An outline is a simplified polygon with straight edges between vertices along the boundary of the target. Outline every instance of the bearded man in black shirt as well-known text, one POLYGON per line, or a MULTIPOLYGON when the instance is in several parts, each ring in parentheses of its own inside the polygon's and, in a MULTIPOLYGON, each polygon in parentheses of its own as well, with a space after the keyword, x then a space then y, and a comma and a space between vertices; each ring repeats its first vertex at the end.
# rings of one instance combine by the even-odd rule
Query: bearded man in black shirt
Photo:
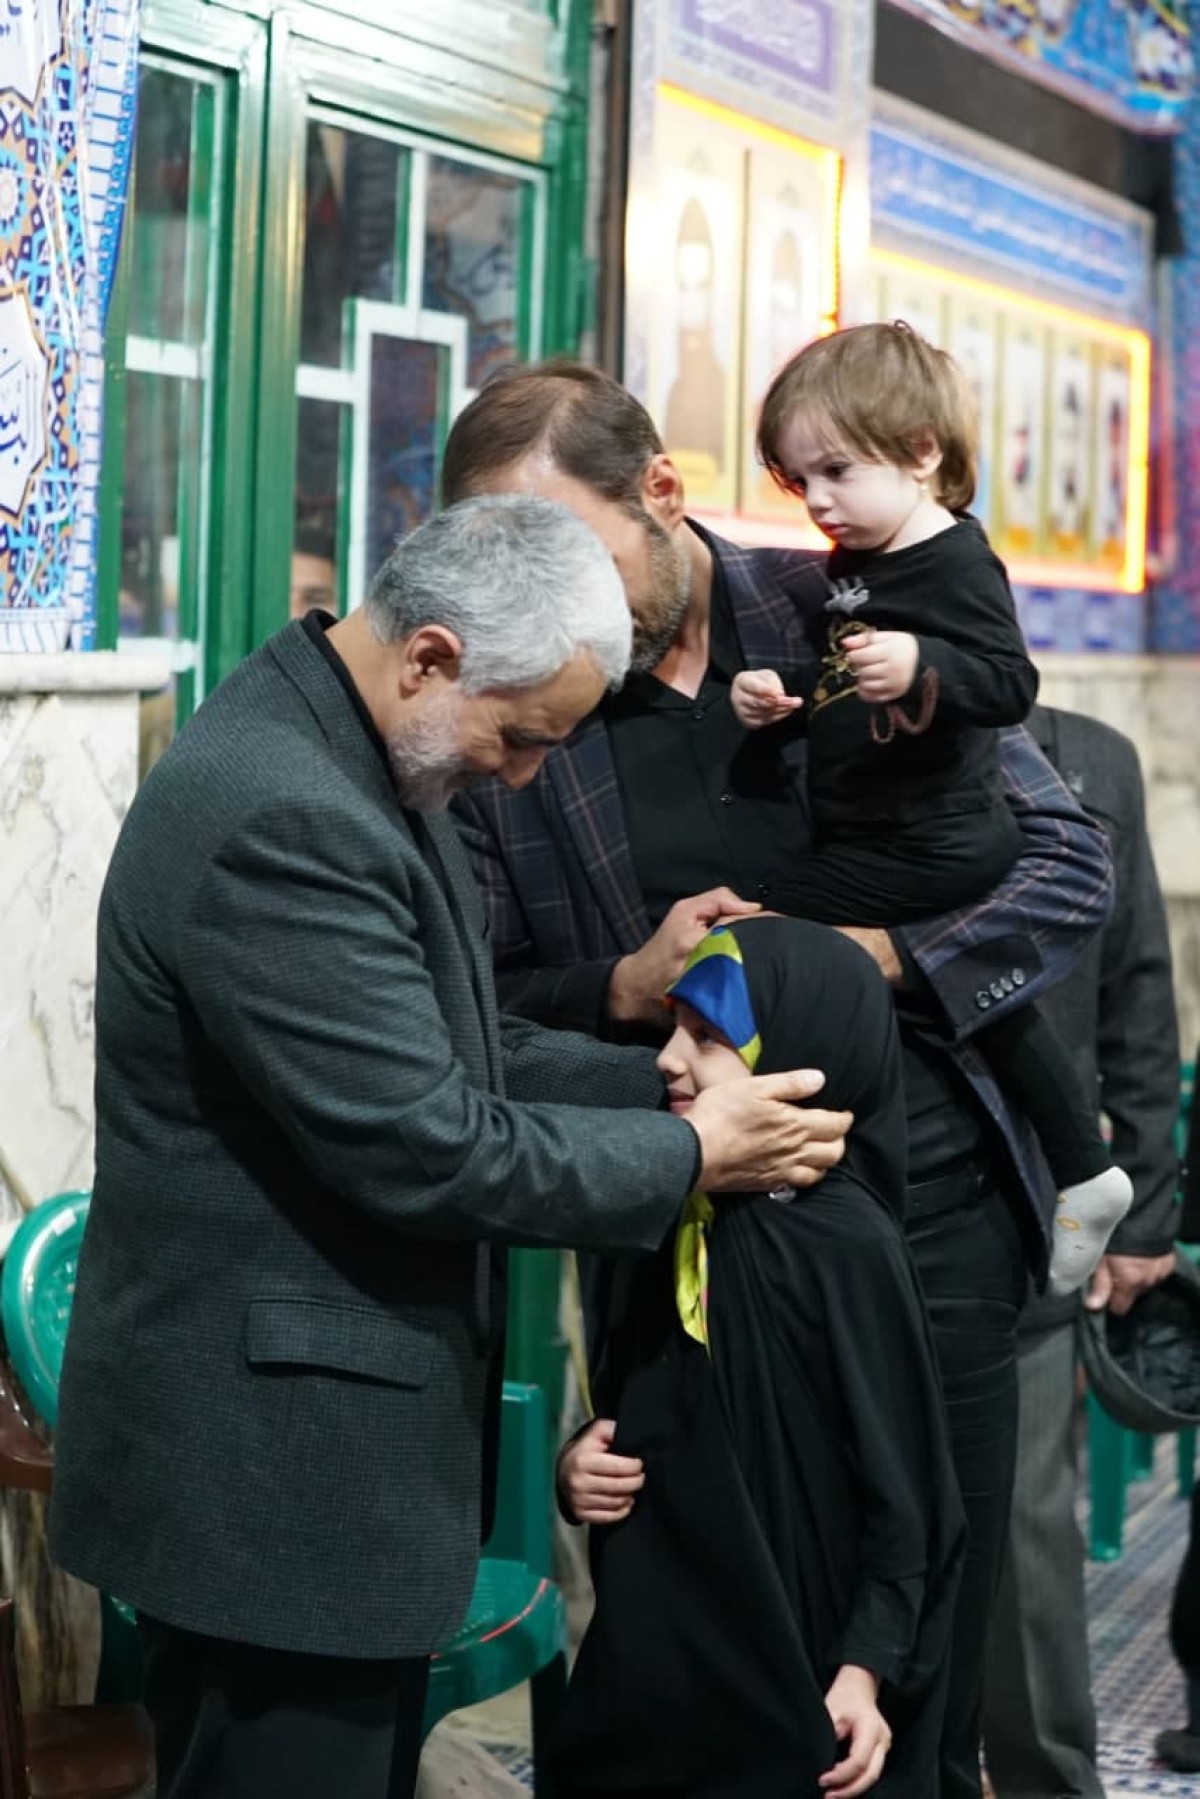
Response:
MULTIPOLYGON (((502 373, 459 416, 446 447, 442 490, 448 503, 478 492, 529 492, 562 501, 606 542, 624 581, 635 624, 632 673, 621 693, 602 702, 518 794, 485 784, 458 802, 458 820, 485 895, 498 987, 506 1008, 530 1018, 607 1037, 663 1035, 662 992, 715 919, 770 905, 805 849, 804 744, 777 750, 730 724, 729 681, 742 667, 798 667, 809 654, 800 620, 824 582, 824 558, 807 551, 739 548, 687 518, 681 480, 645 410, 613 379, 578 364, 558 362, 502 373)), ((1029 1271, 1042 1275, 1054 1195, 1029 1127, 1011 1112, 972 1038, 979 1026, 1061 980, 1108 909, 1109 860, 1102 832, 1085 817, 1022 728, 1001 734, 1003 786, 1023 841, 1013 872, 971 909, 897 930, 853 929, 901 994, 909 1137, 907 1232, 929 1312, 971 1540, 956 1623, 941 1771, 941 1799, 978 1799, 980 1694, 987 1621, 1005 1541, 1017 1422, 1015 1332, 1029 1271)))

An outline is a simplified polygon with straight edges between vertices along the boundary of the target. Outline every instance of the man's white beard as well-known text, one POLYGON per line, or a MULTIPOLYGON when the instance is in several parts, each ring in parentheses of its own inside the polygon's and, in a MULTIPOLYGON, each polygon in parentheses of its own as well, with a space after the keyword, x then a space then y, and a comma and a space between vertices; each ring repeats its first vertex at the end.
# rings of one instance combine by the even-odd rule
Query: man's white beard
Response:
POLYGON ((417 716, 404 730, 393 733, 386 745, 393 780, 402 804, 414 811, 426 813, 445 809, 454 794, 466 784, 467 776, 457 739, 458 695, 448 692, 436 706, 417 716))

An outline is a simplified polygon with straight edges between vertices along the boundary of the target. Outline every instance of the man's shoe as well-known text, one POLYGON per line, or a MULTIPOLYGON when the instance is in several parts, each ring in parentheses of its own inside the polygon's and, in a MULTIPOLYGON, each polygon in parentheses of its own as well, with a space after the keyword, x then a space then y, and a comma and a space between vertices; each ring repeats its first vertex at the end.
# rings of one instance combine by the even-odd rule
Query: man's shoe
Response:
POLYGON ((1171 1770, 1182 1773, 1200 1773, 1200 1733, 1194 1733, 1186 1729, 1163 1730, 1155 1739, 1155 1749, 1158 1756, 1171 1770))

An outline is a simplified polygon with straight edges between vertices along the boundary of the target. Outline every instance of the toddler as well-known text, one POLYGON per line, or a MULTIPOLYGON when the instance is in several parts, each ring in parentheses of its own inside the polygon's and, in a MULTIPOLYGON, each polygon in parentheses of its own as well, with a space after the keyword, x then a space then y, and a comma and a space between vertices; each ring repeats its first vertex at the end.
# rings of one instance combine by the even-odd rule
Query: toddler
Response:
MULTIPOLYGON (((813 520, 833 542, 824 611, 808 621, 817 670, 801 695, 789 694, 775 670, 745 670, 733 682, 732 700, 740 721, 749 729, 793 719, 808 731, 808 793, 816 852, 801 864, 777 900, 781 910, 826 923, 896 926, 969 903, 992 889, 1017 859, 1020 832, 1001 794, 997 728, 1024 720, 1036 696, 1037 677, 1023 644, 1004 568, 965 509, 975 495, 976 437, 972 402, 953 360, 900 322, 853 327, 809 344, 778 373, 764 402, 759 429, 760 455, 780 486, 803 497, 813 520)), ((1024 1006, 980 1030, 977 1039, 1006 1089, 1037 1130, 1060 1194, 1049 1259, 1051 1290, 1068 1293, 1088 1280, 1132 1197, 1130 1180, 1110 1162, 1093 1100, 1082 1090, 1067 1050, 1033 1006, 1024 1006)))

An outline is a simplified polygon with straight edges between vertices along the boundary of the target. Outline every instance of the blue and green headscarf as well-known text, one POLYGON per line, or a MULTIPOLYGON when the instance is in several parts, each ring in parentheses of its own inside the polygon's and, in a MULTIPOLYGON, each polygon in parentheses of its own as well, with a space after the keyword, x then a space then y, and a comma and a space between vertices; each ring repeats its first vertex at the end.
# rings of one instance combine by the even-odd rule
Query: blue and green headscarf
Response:
POLYGON ((753 1074, 758 1064, 762 1044, 749 990, 741 943, 729 926, 714 926, 692 952, 684 969, 665 994, 666 1002, 684 1001, 727 1038, 753 1074))
MULTIPOLYGON (((826 926, 771 915, 714 927, 698 944, 664 998, 684 1002, 727 1038, 752 1073, 764 1074, 804 1067, 821 1069, 827 1082, 813 1104, 854 1111, 855 1119, 843 1165, 898 1215, 902 1212, 906 1150, 905 1117, 897 1035, 890 991, 869 956, 856 944, 826 926)), ((684 1328, 698 1341, 707 1345, 708 1252, 714 1209, 707 1195, 697 1192, 688 1199, 675 1237, 676 1298, 684 1328)))

